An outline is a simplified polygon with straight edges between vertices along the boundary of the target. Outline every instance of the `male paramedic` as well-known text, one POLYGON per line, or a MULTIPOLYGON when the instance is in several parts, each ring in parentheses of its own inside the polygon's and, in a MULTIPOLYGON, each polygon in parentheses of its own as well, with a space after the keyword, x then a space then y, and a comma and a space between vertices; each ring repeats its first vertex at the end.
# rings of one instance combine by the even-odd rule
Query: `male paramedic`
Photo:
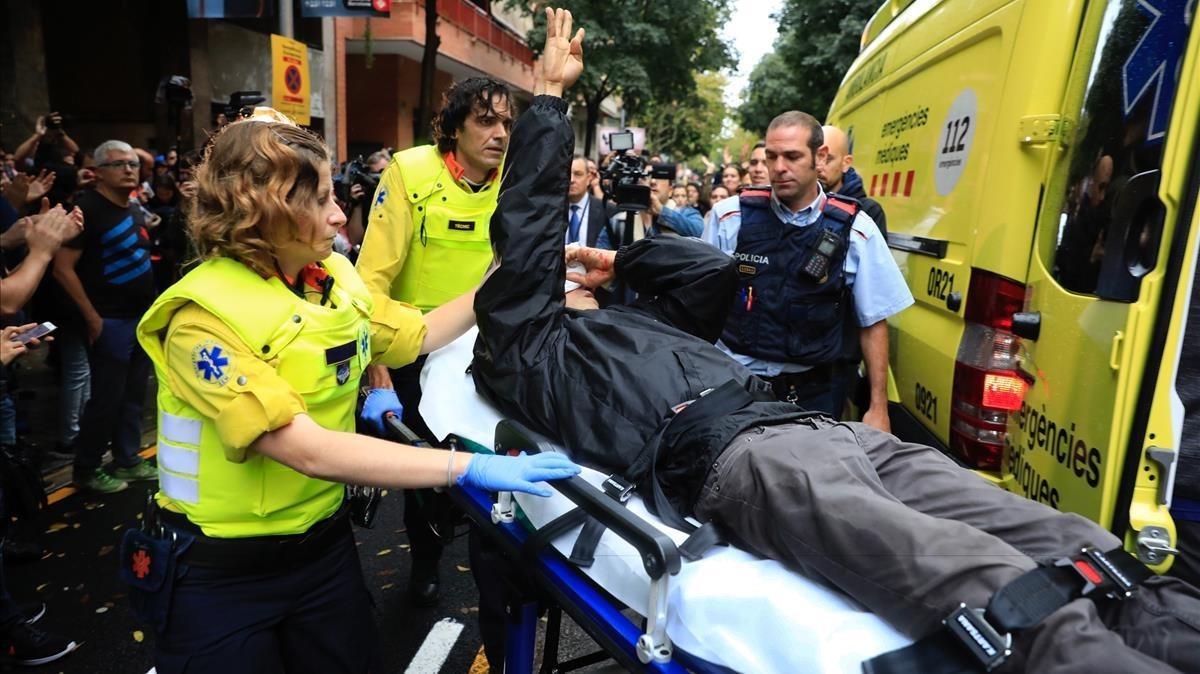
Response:
MULTIPOLYGON (((493 78, 474 77, 456 83, 445 94, 442 108, 433 121, 434 144, 414 147, 396 154, 382 175, 356 267, 377 304, 385 297, 409 303, 426 313, 477 287, 492 259, 488 225, 496 204, 499 170, 506 148, 512 118, 510 89, 493 78)), ((405 491, 405 522, 414 562, 408 586, 410 602, 424 607, 437 603, 439 592, 438 564, 444 546, 430 524, 439 499, 431 492, 405 491)), ((433 439, 418 412, 422 358, 408 366, 390 372, 382 365, 370 365, 366 376, 372 389, 394 387, 403 406, 402 421, 425 439, 433 439)))
POLYGON ((835 376, 847 339, 860 341, 870 384, 870 401, 862 421, 887 432, 890 428, 887 409, 888 333, 886 319, 912 304, 914 300, 876 225, 855 200, 824 191, 818 181, 818 166, 825 163, 828 151, 820 124, 809 114, 792 110, 777 117, 769 125, 763 150, 771 184, 769 189, 747 189, 715 206, 709 242, 735 258, 739 281, 720 344, 750 371, 769 382, 778 399, 839 417, 845 397, 840 377, 835 376))
MULTIPOLYGON (((997 667, 996 671, 1105 672, 1200 671, 1200 591, 1178 579, 1152 576, 1106 530, 1076 515, 1060 512, 995 487, 928 447, 905 443, 864 423, 844 423, 764 396, 770 385, 716 347, 730 300, 742 285, 737 262, 709 245, 688 238, 652 237, 611 252, 585 248, 566 253, 587 271, 565 276, 591 289, 619 277, 639 294, 633 303, 599 310, 583 290, 565 293, 562 230, 573 135, 562 94, 583 69, 580 38, 569 41, 571 17, 562 11, 549 22, 543 85, 515 127, 491 235, 501 264, 477 291, 475 306, 480 335, 474 349, 473 378, 480 393, 506 415, 559 442, 579 462, 624 475, 668 523, 690 514, 738 546, 833 584, 912 638, 923 648, 944 650, 933 661, 997 667), (1012 646, 976 656, 956 636, 973 634, 1011 635, 1012 646), (1124 597, 1127 583, 1129 596, 1118 602, 1104 597, 1105 587, 1124 597), (960 611, 960 604, 987 612, 960 611)), ((810 172, 813 129, 778 125, 767 141, 781 198, 792 199, 796 163, 810 172)))

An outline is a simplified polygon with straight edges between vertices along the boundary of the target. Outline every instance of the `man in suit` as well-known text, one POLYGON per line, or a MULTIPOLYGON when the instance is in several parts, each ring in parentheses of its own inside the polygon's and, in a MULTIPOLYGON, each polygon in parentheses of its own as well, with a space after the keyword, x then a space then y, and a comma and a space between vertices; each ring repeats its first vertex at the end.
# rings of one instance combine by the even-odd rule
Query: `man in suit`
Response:
POLYGON ((592 176, 586 157, 576 155, 572 161, 568 197, 568 220, 564 236, 564 244, 578 243, 588 247, 597 247, 597 237, 608 225, 609 218, 612 214, 603 200, 590 194, 589 189, 592 176))

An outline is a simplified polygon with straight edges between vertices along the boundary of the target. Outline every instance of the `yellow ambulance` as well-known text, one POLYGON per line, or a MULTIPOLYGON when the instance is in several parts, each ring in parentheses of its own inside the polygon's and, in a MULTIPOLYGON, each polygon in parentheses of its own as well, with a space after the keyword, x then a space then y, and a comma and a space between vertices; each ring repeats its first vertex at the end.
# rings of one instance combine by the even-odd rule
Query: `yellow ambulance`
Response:
POLYGON ((855 165, 868 192, 887 212, 889 244, 918 302, 890 321, 892 425, 898 436, 936 446, 1006 488, 1065 511, 1078 512, 1124 536, 1129 550, 1160 572, 1171 566, 1178 543, 1175 515, 1200 503, 1200 301, 1195 296, 1200 180, 1200 31, 1195 0, 889 0, 866 25, 860 54, 845 77, 827 119, 850 134, 855 165))

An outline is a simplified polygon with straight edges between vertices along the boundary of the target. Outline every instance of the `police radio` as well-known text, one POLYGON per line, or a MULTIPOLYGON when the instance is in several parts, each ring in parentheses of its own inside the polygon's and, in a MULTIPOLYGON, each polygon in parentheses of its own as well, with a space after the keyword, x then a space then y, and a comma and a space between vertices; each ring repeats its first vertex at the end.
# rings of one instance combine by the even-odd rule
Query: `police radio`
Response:
POLYGON ((839 237, 827 230, 823 230, 817 243, 808 258, 804 263, 801 270, 805 275, 820 282, 827 277, 831 260, 842 244, 839 237))

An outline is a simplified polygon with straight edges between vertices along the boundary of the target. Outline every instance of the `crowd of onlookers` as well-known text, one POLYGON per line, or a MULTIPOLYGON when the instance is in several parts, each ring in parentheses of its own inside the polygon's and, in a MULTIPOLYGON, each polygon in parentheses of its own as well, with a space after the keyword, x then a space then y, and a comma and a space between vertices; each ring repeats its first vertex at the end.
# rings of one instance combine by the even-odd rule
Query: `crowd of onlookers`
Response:
MULTIPOLYGON (((17 526, 4 538, 3 553, 7 562, 42 558, 34 524, 42 469, 70 463, 75 486, 105 494, 125 489, 131 481, 156 479, 156 470, 141 458, 142 418, 151 366, 134 336, 137 321, 159 293, 180 278, 193 254, 186 230, 186 202, 197 190, 192 173, 199 159, 199 151, 170 147, 156 152, 115 139, 84 149, 73 139, 57 112, 38 118, 34 133, 10 152, 0 147, 0 322, 4 327, 4 363, 0 370, 0 453, 5 503, 17 526), (54 445, 36 446, 23 440, 31 429, 12 402, 22 371, 10 365, 38 342, 23 344, 11 338, 45 321, 55 324, 46 359, 58 381, 58 415, 53 433, 54 445)), ((580 155, 574 158, 568 192, 570 207, 564 243, 615 249, 623 242, 650 236, 700 236, 713 225, 714 205, 749 186, 769 184, 764 144, 760 142, 735 159, 726 151, 719 166, 702 156, 697 169, 643 151, 650 197, 644 208, 630 209, 615 201, 611 183, 601 179, 614 153, 597 161, 580 155), (650 178, 650 167, 663 169, 675 178, 650 178)), ((354 259, 364 237, 375 189, 394 152, 386 148, 333 168, 336 197, 348 216, 334 248, 354 259)), ((32 629, 5 593, 0 575, 0 636, 20 633, 36 653, 62 652, 70 642, 32 629)), ((843 187, 842 171, 824 178, 834 189, 843 187)), ((606 302, 628 300, 615 293, 606 302)))

